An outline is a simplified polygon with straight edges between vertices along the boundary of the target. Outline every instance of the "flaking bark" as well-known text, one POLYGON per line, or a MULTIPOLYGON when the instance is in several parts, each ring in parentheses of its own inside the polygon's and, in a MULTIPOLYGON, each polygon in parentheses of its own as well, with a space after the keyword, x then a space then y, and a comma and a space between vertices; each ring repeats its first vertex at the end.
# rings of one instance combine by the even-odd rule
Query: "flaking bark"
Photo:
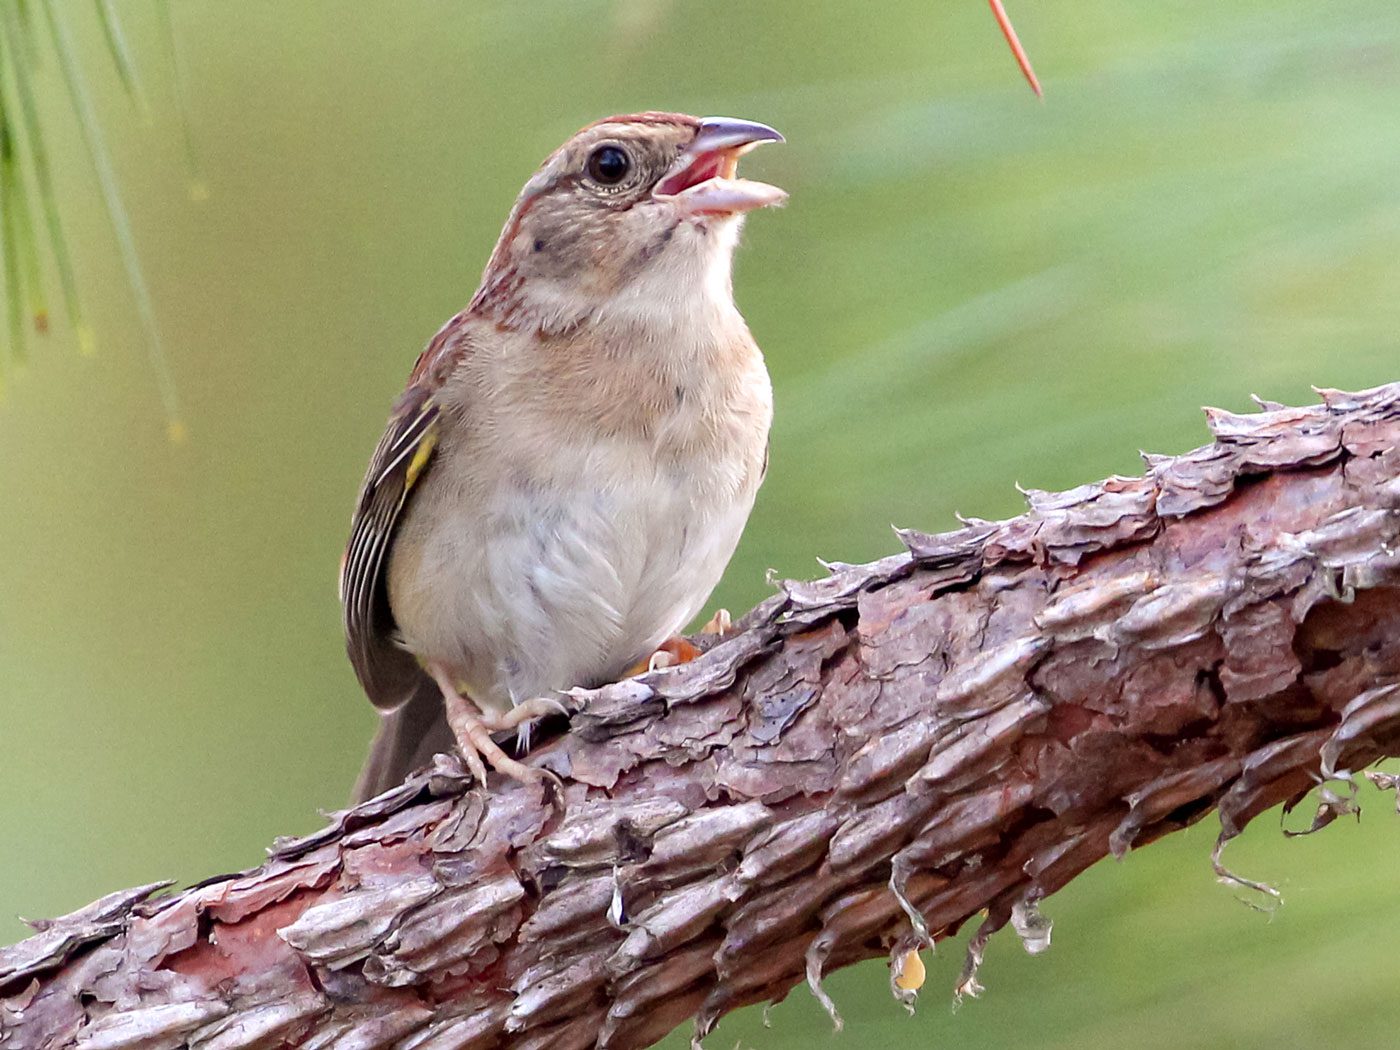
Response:
MULTIPOLYGON (((572 731, 552 735, 529 758, 561 777, 561 796, 507 782, 482 793, 450 758, 305 838, 278 841, 264 866, 162 897, 157 885, 111 895, 0 952, 0 1048, 238 1050, 293 1046, 318 1049, 644 1048, 690 1018, 703 1036, 727 1010, 784 995, 804 978, 823 1001, 822 974, 879 953, 901 962, 909 948, 946 935, 985 909, 960 990, 976 991, 975 963, 988 936, 1009 922, 1036 948, 1047 935, 1035 905, 1104 855, 1120 854, 1219 810, 1222 845, 1259 812, 1400 751, 1400 383, 1360 394, 1325 391, 1320 407, 1208 414, 1215 443, 1179 458, 1149 457, 1145 478, 1113 478, 1064 493, 1029 492, 1030 513, 1004 522, 972 521, 948 535, 901 532, 905 553, 781 588, 695 663, 573 696, 572 731)), ((1347 809, 1346 796, 1323 791, 1317 824, 1347 809)))

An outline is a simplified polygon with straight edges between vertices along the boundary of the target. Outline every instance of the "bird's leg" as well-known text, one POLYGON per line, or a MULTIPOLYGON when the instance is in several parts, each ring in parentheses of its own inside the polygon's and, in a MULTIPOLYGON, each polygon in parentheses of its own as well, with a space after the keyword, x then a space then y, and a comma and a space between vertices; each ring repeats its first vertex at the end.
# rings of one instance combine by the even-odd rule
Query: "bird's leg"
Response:
POLYGON ((482 724, 492 732, 503 732, 507 729, 516 729, 528 722, 536 722, 553 714, 560 714, 568 718, 568 708, 564 706, 563 700, 556 700, 548 696, 539 696, 532 700, 523 700, 507 711, 494 711, 482 714, 482 724))
POLYGON ((486 782, 486 761, 499 772, 522 783, 536 783, 546 778, 545 772, 525 765, 509 757, 491 737, 487 718, 472 700, 463 696, 446 670, 437 665, 430 665, 429 670, 442 692, 448 722, 463 758, 474 778, 484 786, 486 782))
POLYGON ((511 730, 516 730, 516 752, 521 755, 528 751, 534 723, 550 715, 562 715, 567 718, 571 713, 561 701, 553 698, 541 697, 517 703, 505 712, 483 712, 481 716, 483 724, 493 733, 511 730))
POLYGON ((570 711, 562 702, 553 698, 541 697, 518 703, 505 712, 481 713, 481 721, 493 733, 517 728, 526 723, 536 721, 551 715, 570 716, 570 711))
MULTIPOLYGON (((627 670, 625 678, 646 672, 656 671, 690 662, 702 654, 702 650, 684 638, 674 637, 663 642, 645 661, 640 661, 627 670)), ((728 610, 720 608, 700 630, 699 634, 723 635, 732 628, 732 619, 728 610)))

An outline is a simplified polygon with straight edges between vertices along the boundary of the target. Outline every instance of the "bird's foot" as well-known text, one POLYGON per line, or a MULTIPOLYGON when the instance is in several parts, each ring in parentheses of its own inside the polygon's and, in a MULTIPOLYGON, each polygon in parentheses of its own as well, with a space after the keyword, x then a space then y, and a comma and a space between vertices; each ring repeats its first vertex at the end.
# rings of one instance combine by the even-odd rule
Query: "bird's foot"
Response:
POLYGON ((561 700, 547 697, 541 697, 518 703, 505 712, 496 712, 484 713, 480 716, 483 723, 491 732, 499 732, 514 729, 552 715, 570 716, 570 710, 561 700))
MULTIPOLYGON (((525 711, 509 725, 501 724, 498 728, 513 728, 537 716, 529 704, 522 704, 503 716, 484 714, 473 701, 462 695, 449 674, 439 667, 431 667, 431 672, 442 693, 448 722, 462 757, 473 777, 482 785, 486 784, 487 763, 502 774, 521 783, 535 784, 552 778, 545 770, 526 765, 510 757, 491 737, 491 732, 501 723, 508 721, 517 712, 525 711)), ((555 708, 546 706, 545 713, 552 713, 555 708)))
MULTIPOLYGON (((703 650, 684 638, 674 637, 663 642, 645 661, 640 661, 629 669, 626 676, 630 677, 641 673, 661 670, 690 662, 700 656, 703 650)), ((698 633, 706 635, 723 635, 732 628, 732 619, 728 610, 720 608, 698 633)))
POLYGON ((687 663, 697 658, 702 652, 698 647, 684 638, 676 637, 663 641, 647 660, 638 664, 636 673, 657 671, 687 663))
POLYGON ((540 697, 516 704, 504 712, 483 712, 480 719, 490 732, 494 733, 515 730, 516 754, 522 754, 529 750, 531 736, 535 723, 549 716, 561 716, 568 718, 571 713, 566 705, 558 699, 547 697, 540 697))

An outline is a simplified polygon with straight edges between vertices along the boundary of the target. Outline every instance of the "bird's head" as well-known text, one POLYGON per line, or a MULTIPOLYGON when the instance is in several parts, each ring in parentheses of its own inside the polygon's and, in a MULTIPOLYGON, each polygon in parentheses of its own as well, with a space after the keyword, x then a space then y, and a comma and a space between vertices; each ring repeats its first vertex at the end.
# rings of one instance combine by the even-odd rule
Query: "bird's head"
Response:
POLYGON ((732 309, 730 267, 744 213, 783 202, 787 194, 774 186, 735 177, 740 156, 759 143, 782 140, 782 135, 765 125, 731 118, 701 118, 669 113, 644 113, 605 119, 583 128, 550 156, 522 190, 489 263, 472 309, 511 326, 527 325, 545 332, 565 330, 588 320, 634 324, 665 323, 671 313, 680 324, 693 309, 732 309))

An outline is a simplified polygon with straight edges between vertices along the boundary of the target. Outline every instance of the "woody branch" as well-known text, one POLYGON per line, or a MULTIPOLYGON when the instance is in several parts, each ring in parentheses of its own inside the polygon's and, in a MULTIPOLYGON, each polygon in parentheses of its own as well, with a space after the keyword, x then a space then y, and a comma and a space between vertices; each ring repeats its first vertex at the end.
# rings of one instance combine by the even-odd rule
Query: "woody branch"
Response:
MULTIPOLYGON (((834 566, 827 579, 787 584, 695 663, 573 696, 571 725, 529 756, 561 777, 560 796, 510 782, 481 791, 450 758, 303 839, 278 841, 262 867, 161 897, 153 886, 111 895, 0 952, 0 1048, 157 1048, 642 1048, 690 1018, 701 1036, 729 1009, 782 996, 804 980, 835 1014, 820 985, 829 970, 887 953, 897 978, 911 951, 984 912, 961 989, 975 990, 974 967, 987 936, 1012 921, 1035 948, 1044 942, 1037 903, 1104 856, 1138 848, 1217 809, 1221 847, 1254 816, 1400 749, 1400 383, 1361 394, 1324 392, 1321 406, 1209 414, 1214 443, 1180 458, 1150 457, 1144 478, 1113 478, 1064 493, 1029 492, 1030 512, 1005 522, 972 521, 948 535, 903 532, 905 552, 865 566, 834 566)), ((1315 823, 1325 823, 1349 804, 1345 792, 1323 791, 1315 823)), ((891 990, 908 998, 909 972, 891 990)))

